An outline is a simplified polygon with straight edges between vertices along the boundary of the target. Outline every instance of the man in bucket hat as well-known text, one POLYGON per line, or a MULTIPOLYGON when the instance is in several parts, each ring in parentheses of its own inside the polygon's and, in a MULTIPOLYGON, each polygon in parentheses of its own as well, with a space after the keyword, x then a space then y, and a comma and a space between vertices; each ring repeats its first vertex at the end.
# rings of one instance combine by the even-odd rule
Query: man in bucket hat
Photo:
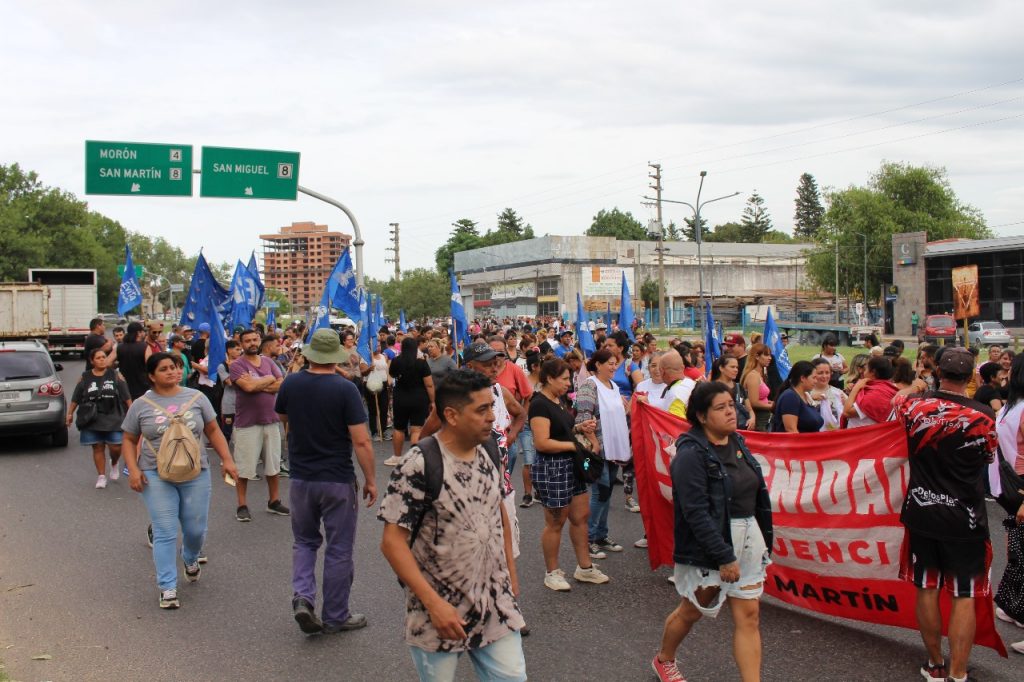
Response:
POLYGON ((309 364, 305 370, 291 374, 283 382, 277 394, 275 410, 288 429, 291 481, 290 489, 291 521, 293 536, 293 616, 305 634, 333 633, 366 627, 366 615, 350 612, 348 602, 353 579, 358 487, 353 460, 353 451, 365 480, 362 495, 367 507, 373 506, 377 498, 373 453, 367 425, 367 416, 356 384, 335 373, 335 366, 345 358, 338 334, 331 329, 319 329, 301 351, 309 364), (315 613, 317 551, 324 542, 323 603, 319 619, 315 613))

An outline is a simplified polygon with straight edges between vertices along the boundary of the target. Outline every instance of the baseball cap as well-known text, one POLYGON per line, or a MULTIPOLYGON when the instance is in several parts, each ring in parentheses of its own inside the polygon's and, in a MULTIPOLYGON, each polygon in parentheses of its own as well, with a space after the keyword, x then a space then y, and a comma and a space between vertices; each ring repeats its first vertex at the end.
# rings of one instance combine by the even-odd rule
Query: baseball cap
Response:
POLYGON ((201 323, 198 327, 198 331, 201 333, 209 333, 211 330, 209 323, 201 323))
POLYGON ((564 330, 559 334, 559 338, 561 338, 568 335, 569 336, 573 336, 573 332, 571 330, 567 329, 565 330, 564 330))
POLYGON ((607 324, 603 322, 600 322, 596 324, 595 329, 598 330, 603 330, 607 329, 607 324))
POLYGON ((465 363, 474 361, 481 362, 487 362, 500 355, 504 354, 494 350, 489 344, 482 342, 475 342, 465 349, 463 355, 465 363))
POLYGON ((746 341, 742 334, 738 333, 731 333, 724 336, 723 345, 746 345, 746 341))
POLYGON ((186 324, 181 327, 180 331, 183 332, 192 331, 194 330, 190 326, 186 324))
POLYGON ((948 347, 943 350, 938 367, 940 371, 949 373, 958 376, 969 377, 973 371, 974 367, 974 359, 970 352, 963 348, 955 347, 948 347))
POLYGON ((790 338, 788 334, 784 333, 781 333, 779 337, 781 341, 782 340, 787 340, 790 338))
POLYGON ((175 343, 180 342, 184 342, 185 340, 182 335, 176 334, 172 334, 168 339, 169 346, 175 343))

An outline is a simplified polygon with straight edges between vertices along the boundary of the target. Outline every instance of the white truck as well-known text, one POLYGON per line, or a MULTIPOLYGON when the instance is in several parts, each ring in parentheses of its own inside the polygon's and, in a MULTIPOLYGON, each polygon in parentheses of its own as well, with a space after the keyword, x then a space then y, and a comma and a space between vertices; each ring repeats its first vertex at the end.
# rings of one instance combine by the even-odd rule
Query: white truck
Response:
POLYGON ((0 341, 26 340, 36 338, 46 342, 50 332, 49 313, 49 293, 46 286, 40 284, 20 283, 0 283, 0 341))
POLYGON ((95 269, 44 269, 29 269, 28 278, 30 282, 45 285, 49 291, 49 323, 48 346, 51 354, 84 353, 85 340, 89 332, 89 321, 98 316, 97 273, 95 269))

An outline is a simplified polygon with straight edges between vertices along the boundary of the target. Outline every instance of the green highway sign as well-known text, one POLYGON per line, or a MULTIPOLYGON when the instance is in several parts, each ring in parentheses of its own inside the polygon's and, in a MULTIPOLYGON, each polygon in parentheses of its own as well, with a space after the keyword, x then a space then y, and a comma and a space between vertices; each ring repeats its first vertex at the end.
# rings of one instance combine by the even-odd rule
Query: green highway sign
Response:
POLYGON ((295 200, 297 195, 299 164, 299 152, 291 152, 215 147, 202 147, 201 185, 200 196, 206 197, 271 199, 295 200))
MULTIPOLYGON (((135 265, 134 267, 136 278, 140 280, 143 279, 145 272, 144 265, 135 265)), ((125 270, 125 265, 126 264, 122 263, 117 265, 118 276, 123 278, 125 270)))
POLYGON ((85 194, 171 196, 192 196, 192 145, 96 141, 86 141, 86 175, 85 194))

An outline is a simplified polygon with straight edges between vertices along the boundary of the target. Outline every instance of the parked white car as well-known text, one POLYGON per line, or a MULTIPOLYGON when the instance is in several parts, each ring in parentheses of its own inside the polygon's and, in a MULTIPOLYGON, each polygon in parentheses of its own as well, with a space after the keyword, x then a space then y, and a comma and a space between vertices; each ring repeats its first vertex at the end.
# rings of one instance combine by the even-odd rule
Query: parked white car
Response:
POLYGON ((981 321, 972 323, 968 327, 968 342, 970 346, 984 346, 999 345, 1004 346, 1012 344, 1013 340, 1008 330, 1004 327, 1002 323, 997 321, 981 321))

